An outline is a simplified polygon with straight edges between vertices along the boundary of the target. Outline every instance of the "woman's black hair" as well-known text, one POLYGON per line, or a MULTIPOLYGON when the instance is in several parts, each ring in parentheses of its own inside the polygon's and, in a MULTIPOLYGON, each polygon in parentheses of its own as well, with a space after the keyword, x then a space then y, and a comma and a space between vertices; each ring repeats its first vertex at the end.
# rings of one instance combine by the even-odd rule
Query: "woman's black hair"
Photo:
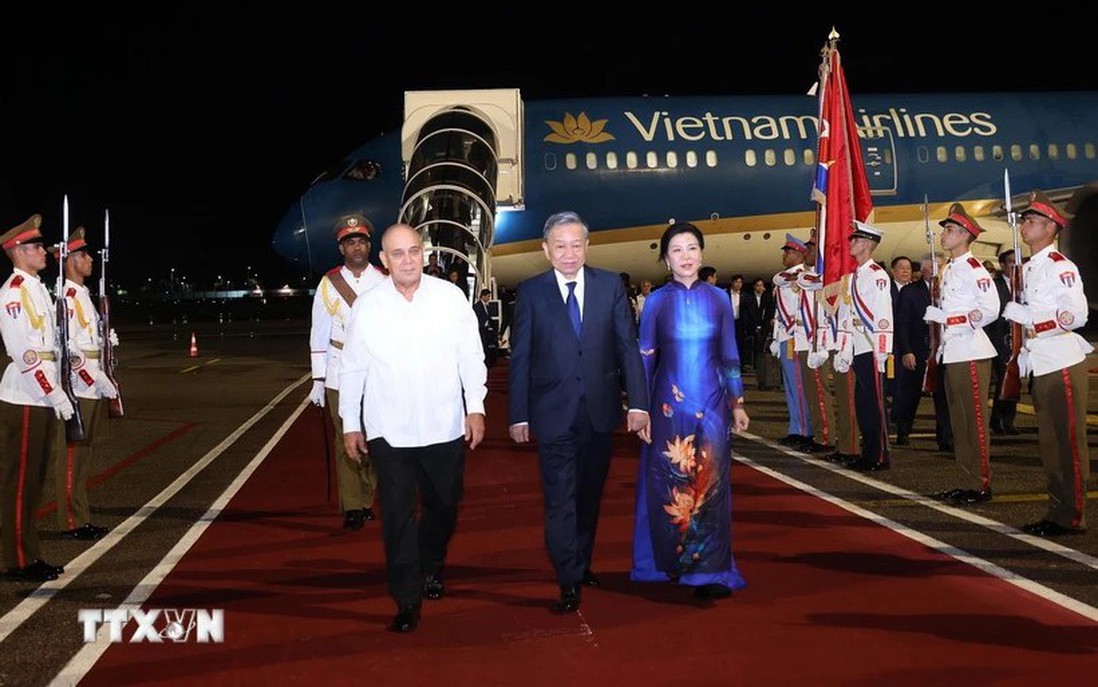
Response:
POLYGON ((658 261, 662 261, 666 259, 670 240, 677 235, 684 233, 690 233, 694 235, 698 242, 700 248, 704 250, 704 237, 700 230, 692 224, 687 222, 677 222, 667 228, 661 238, 660 243, 660 249, 658 261))

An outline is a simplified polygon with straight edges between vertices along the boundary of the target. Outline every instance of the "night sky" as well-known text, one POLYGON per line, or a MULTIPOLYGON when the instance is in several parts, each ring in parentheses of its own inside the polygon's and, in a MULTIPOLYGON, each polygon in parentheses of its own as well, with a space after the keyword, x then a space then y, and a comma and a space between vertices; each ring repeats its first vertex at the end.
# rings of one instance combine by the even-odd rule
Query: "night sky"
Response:
POLYGON ((853 100, 859 92, 920 92, 1069 90, 1098 88, 1092 23, 1059 8, 1061 3, 1034 3, 1022 15, 942 13, 921 2, 852 11, 741 10, 742 2, 717 12, 703 5, 667 3, 627 16, 588 3, 510 4, 511 9, 479 12, 471 3, 459 3, 461 10, 383 9, 379 3, 361 3, 362 11, 271 11, 272 3, 153 4, 135 14, 87 6, 76 11, 42 3, 20 9, 24 22, 7 21, 0 46, 4 141, 0 163, 0 222, 4 232, 39 211, 47 238, 59 237, 62 195, 69 193, 72 225, 85 224, 94 242, 101 237, 103 208, 112 211, 112 280, 131 288, 148 279, 166 279, 171 267, 195 280, 242 279, 248 265, 268 283, 287 280, 291 273, 268 246, 276 222, 318 173, 378 133, 400 128, 404 90, 455 88, 520 88, 526 101, 550 97, 804 93, 811 86, 829 30, 836 26, 853 100))

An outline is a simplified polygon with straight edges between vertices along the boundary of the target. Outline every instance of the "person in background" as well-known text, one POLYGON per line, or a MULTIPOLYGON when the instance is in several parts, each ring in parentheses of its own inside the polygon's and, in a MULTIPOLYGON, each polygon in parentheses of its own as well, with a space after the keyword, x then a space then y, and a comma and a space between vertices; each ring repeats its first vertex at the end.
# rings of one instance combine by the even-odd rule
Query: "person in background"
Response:
MULTIPOLYGON (((79 227, 70 234, 65 258, 62 267, 65 275, 64 294, 68 316, 69 347, 72 360, 71 385, 79 404, 84 427, 84 440, 68 443, 63 426, 59 424, 53 438, 51 462, 54 477, 57 519, 63 538, 90 541, 98 540, 108 532, 108 528, 91 524, 87 488, 92 458, 92 448, 105 412, 105 404, 100 399, 117 397, 118 389, 100 365, 100 355, 102 348, 98 310, 94 304, 85 282, 92 274, 94 263, 85 235, 85 227, 79 227)), ((117 346, 117 336, 113 330, 107 334, 117 346)))
POLYGON ((923 319, 942 325, 939 358, 944 368, 943 377, 953 434, 954 453, 960 473, 961 486, 938 494, 936 498, 959 505, 971 505, 992 499, 989 430, 989 420, 986 408, 992 359, 997 352, 982 327, 998 317, 1000 303, 990 275, 979 260, 972 255, 970 245, 984 230, 965 210, 962 204, 954 203, 945 219, 938 223, 943 227, 940 242, 951 259, 941 272, 941 306, 928 305, 923 319))
POLYGON ((485 355, 485 362, 488 367, 492 367, 495 363, 498 352, 498 333, 495 319, 491 315, 488 306, 491 300, 491 290, 482 288, 479 298, 472 308, 477 317, 479 330, 485 355))
POLYGON ((750 422, 745 409, 734 316, 725 292, 699 278, 705 240, 700 230, 690 223, 675 223, 662 235, 660 254, 675 278, 671 284, 652 295, 641 321, 639 345, 648 383, 650 431, 645 433, 638 472, 631 580, 647 582, 672 582, 693 587, 695 597, 706 600, 723 598, 746 584, 735 563, 731 546, 730 432, 746 431, 750 422))
POLYGON ((39 502, 53 437, 74 413, 74 407, 60 384, 57 365, 56 311, 50 294, 38 275, 45 267, 47 254, 40 229, 42 218, 37 214, 0 236, 0 245, 13 265, 13 271, 0 288, 5 303, 9 303, 5 316, 0 318, 0 333, 10 361, 0 381, 0 530, 5 578, 16 581, 43 582, 57 579, 65 569, 42 560, 35 513, 39 502))
POLYGON ((512 327, 509 384, 510 437, 521 445, 536 436, 545 511, 545 541, 561 593, 553 608, 562 614, 579 610, 582 586, 597 587, 601 582, 591 569, 602 492, 610 464, 611 433, 620 426, 623 407, 622 386, 626 393, 626 427, 644 437, 649 425, 648 398, 634 320, 621 278, 616 273, 585 266, 590 229, 576 212, 567 211, 551 215, 545 223, 543 249, 552 268, 519 284, 512 327))
POLYGON ((1004 317, 1024 327, 1026 357, 1018 362, 1023 378, 1032 373, 1032 396, 1036 412, 1041 460, 1047 476, 1048 504, 1045 516, 1022 527, 1023 531, 1034 536, 1051 537, 1083 533, 1086 528, 1086 504, 1091 455, 1088 450, 1086 432, 1086 402, 1089 386, 1086 358, 1095 349, 1075 331, 1086 324, 1089 312, 1083 281, 1075 264, 1054 247, 1060 232, 1069 225, 1070 215, 1051 201, 1043 191, 1034 190, 1021 214, 1020 237, 1031 250, 1031 257, 1023 266, 1023 304, 1012 301, 1004 308, 1004 317))
POLYGON ((371 461, 377 468, 382 495, 381 518, 389 593, 398 607, 389 630, 403 634, 415 630, 420 621, 421 601, 441 599, 445 592, 443 577, 447 549, 455 527, 463 489, 464 441, 474 450, 483 439, 485 427, 486 368, 476 317, 460 289, 444 281, 422 278, 423 244, 418 231, 406 224, 394 224, 383 233, 380 257, 390 276, 356 301, 351 313, 341 370, 339 407, 347 455, 357 462, 371 461))
POLYGON ((747 341, 748 337, 741 313, 741 306, 744 295, 743 289, 744 285, 744 277, 740 274, 734 274, 731 280, 729 291, 729 296, 736 324, 737 349, 740 353, 741 367, 747 367, 746 363, 750 360, 747 341))
POLYGON ((1012 355, 1012 333, 1013 327, 1009 321, 1002 317, 1002 312, 1013 297, 1011 284, 1014 268, 1014 249, 1009 249, 998 256, 1000 270, 993 279, 1000 301, 1000 316, 983 328, 996 350, 996 355, 992 360, 992 376, 991 393, 993 401, 990 424, 992 434, 1018 435, 1019 431, 1015 427, 1017 400, 1000 400, 1002 385, 1007 366, 1012 355))
POLYGON ((438 278, 443 278, 444 274, 438 260, 438 253, 430 253, 428 256, 428 262, 426 266, 424 266, 423 270, 425 274, 438 278))
POLYGON ((809 342, 800 309, 801 303, 801 290, 797 282, 804 269, 804 261, 807 248, 806 243, 790 234, 786 234, 786 242, 781 246, 783 270, 773 276, 775 306, 774 337, 770 345, 770 353, 780 361, 788 415, 788 434, 777 443, 800 450, 811 451, 816 447, 799 357, 807 354, 809 342))
MULTIPOLYGON (((715 268, 710 266, 705 266, 700 269, 698 273, 698 278, 705 282, 715 286, 717 285, 717 272, 715 268)), ((674 276, 672 273, 672 279, 674 276)))
MULTIPOLYGON (((343 265, 332 269, 322 277, 316 289, 313 303, 310 335, 311 365, 313 381, 310 399, 317 407, 339 409, 340 367, 351 309, 358 297, 382 283, 385 277, 369 260, 373 227, 363 215, 351 214, 338 219, 334 229, 334 237, 344 261, 343 265)), ((345 530, 361 530, 365 522, 375 520, 373 509, 376 494, 377 474, 369 460, 353 461, 344 449, 342 422, 337 412, 332 412, 335 436, 335 466, 338 495, 345 530)))
POLYGON ((639 292, 636 298, 636 307, 638 322, 642 313, 645 302, 648 297, 652 292, 652 282, 645 278, 641 283, 639 292))
POLYGON ((766 364, 768 341, 771 332, 774 315, 774 305, 772 296, 766 288, 766 281, 757 277, 752 283, 752 289, 741 304, 744 326, 748 339, 748 348, 755 372, 759 390, 768 390, 778 385, 777 379, 772 379, 766 364))

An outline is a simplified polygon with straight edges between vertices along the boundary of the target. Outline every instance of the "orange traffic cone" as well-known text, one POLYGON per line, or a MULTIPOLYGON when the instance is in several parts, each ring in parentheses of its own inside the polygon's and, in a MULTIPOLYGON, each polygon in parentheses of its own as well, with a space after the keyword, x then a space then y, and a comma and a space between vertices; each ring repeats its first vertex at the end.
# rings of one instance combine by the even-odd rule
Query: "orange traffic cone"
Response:
POLYGON ((198 351, 195 332, 192 332, 191 340, 190 344, 189 357, 194 358, 198 358, 198 351))

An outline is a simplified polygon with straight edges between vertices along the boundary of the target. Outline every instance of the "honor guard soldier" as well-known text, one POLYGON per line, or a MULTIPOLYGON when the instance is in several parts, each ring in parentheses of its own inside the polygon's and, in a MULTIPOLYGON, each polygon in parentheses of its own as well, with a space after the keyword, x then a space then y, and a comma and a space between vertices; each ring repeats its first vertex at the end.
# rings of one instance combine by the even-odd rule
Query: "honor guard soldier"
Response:
POLYGON ((0 517, 2 524, 2 551, 6 578, 40 583, 55 579, 64 569, 42 561, 34 514, 39 501, 52 438, 56 432, 63 432, 63 420, 72 417, 75 409, 59 382, 56 363, 56 327, 54 302, 37 274, 45 267, 47 254, 40 231, 41 215, 34 216, 0 236, 0 245, 15 268, 0 290, 5 312, 0 317, 0 331, 10 361, 0 381, 0 517))
POLYGON ((855 229, 848 237, 850 254, 858 264, 849 280, 849 305, 842 306, 850 311, 847 317, 840 319, 848 325, 849 342, 837 353, 836 368, 851 368, 855 378, 855 410, 861 434, 861 457, 847 465, 862 472, 890 469, 890 457, 887 418, 885 411, 882 376, 892 351, 893 325, 891 279, 886 271, 871 258, 883 235, 881 229, 854 220, 855 229))
POLYGON ((1083 532, 1086 526, 1085 507, 1090 458, 1086 436, 1086 400, 1088 396, 1088 379, 1085 358, 1094 348, 1074 331, 1087 323, 1088 305, 1081 277, 1075 264, 1054 248, 1059 233, 1069 224, 1069 214, 1057 206, 1041 190, 1034 190, 1021 214, 1020 237, 1031 250, 1031 258, 1022 268, 1024 304, 1012 301, 1004 308, 1004 317, 1024 327, 1024 354, 1018 358, 1021 376, 1033 375, 1031 391, 1037 418, 1041 458, 1047 476, 1049 501, 1047 514, 1039 521, 1025 525, 1022 530, 1035 536, 1049 537, 1083 532))
POLYGON ((830 388, 827 382, 829 351, 835 338, 830 325, 833 321, 819 301, 823 298, 820 294, 823 278, 816 270, 817 251, 815 240, 806 241, 805 268, 798 276, 797 284, 800 290, 799 321, 805 332, 808 348, 804 351, 798 351, 798 361, 804 385, 804 391, 814 432, 813 439, 808 446, 809 452, 825 452, 834 449, 834 424, 830 388))
POLYGON ((961 474, 961 486, 938 494, 938 499, 962 505, 984 502, 992 498, 989 446, 989 416, 986 405, 990 381, 991 365, 997 351, 982 327, 998 318, 1000 307, 999 296, 989 272, 971 252, 970 245, 984 231, 959 203, 953 203, 947 217, 938 223, 944 228, 939 242, 950 258, 942 271, 940 285, 940 308, 932 304, 925 309, 924 320, 942 325, 941 343, 938 349, 953 435, 954 455, 961 474))
POLYGON ((784 270, 773 276, 775 306, 774 335, 770 351, 781 363, 784 390, 789 415, 788 434, 778 443, 800 450, 808 451, 814 446, 813 434, 798 357, 798 352, 808 352, 809 344, 800 314, 801 290, 796 281, 804 269, 804 259, 807 249, 804 242, 788 233, 781 249, 784 270))
MULTIPOLYGON (((52 437, 52 461, 58 522, 64 538, 88 541, 100 539, 108 532, 108 528, 94 525, 90 521, 87 485, 92 459, 92 445, 106 407, 100 399, 117 397, 118 391, 108 374, 100 365, 101 340, 99 315, 84 280, 91 276, 94 265, 83 226, 70 233, 64 264, 59 267, 65 274, 64 293, 68 318, 69 345, 72 364, 71 385, 79 403, 86 436, 83 441, 68 443, 62 426, 52 437)), ((112 344, 117 345, 117 337, 113 330, 109 334, 112 344)))
MULTIPOLYGON (((316 289, 312 311, 310 339, 313 386, 310 396, 311 401, 320 408, 339 409, 338 397, 340 364, 351 308, 356 298, 384 281, 385 275, 369 262, 372 226, 364 216, 352 213, 339 219, 333 232, 345 264, 329 271, 321 279, 316 289)), ((373 510, 377 480, 376 472, 367 455, 361 462, 350 459, 344 447, 342 422, 337 411, 333 413, 337 485, 340 506, 344 515, 343 528, 355 530, 361 529, 366 521, 376 519, 373 510)))

